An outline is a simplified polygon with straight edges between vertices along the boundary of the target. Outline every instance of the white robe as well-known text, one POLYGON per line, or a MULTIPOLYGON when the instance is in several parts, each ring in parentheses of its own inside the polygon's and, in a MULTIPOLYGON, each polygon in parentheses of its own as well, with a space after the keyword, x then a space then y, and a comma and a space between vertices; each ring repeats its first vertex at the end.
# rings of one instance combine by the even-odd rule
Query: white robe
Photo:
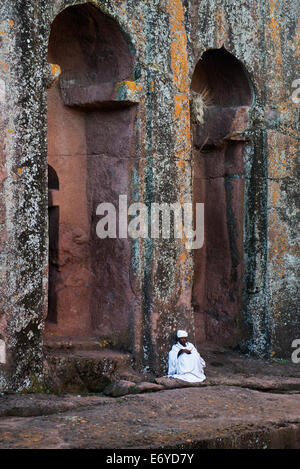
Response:
POLYGON ((188 342, 186 343, 186 347, 183 347, 178 341, 172 348, 169 354, 169 360, 168 377, 175 378, 190 382, 203 382, 206 378, 203 369, 206 365, 204 361, 197 350, 194 345, 188 342), (177 357, 178 353, 181 349, 189 349, 191 352, 191 354, 182 353, 179 357, 177 357))

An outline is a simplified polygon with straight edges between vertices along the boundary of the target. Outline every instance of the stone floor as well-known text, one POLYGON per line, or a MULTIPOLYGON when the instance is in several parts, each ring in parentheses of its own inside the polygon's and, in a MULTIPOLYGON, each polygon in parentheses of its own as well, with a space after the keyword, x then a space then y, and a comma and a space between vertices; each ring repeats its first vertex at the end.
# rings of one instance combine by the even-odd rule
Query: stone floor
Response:
POLYGON ((205 382, 192 386, 178 380, 173 380, 162 377, 145 379, 145 375, 134 380, 134 375, 124 369, 117 380, 107 385, 103 392, 82 394, 0 394, 0 448, 44 448, 58 448, 157 449, 234 448, 300 448, 300 364, 294 364, 289 360, 260 360, 246 357, 219 347, 207 347, 200 351, 207 363, 205 382))

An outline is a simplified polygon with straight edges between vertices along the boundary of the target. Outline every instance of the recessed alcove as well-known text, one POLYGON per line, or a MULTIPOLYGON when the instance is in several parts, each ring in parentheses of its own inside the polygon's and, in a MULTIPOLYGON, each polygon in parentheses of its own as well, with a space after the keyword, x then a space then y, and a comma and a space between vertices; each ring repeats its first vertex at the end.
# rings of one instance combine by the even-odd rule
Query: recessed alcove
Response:
POLYGON ((197 103, 200 119, 194 117, 192 122, 193 138, 193 191, 194 203, 204 203, 205 237, 203 248, 194 251, 194 269, 193 300, 197 341, 235 345, 240 337, 239 321, 242 304, 242 281, 244 265, 243 242, 244 216, 244 185, 245 181, 244 160, 246 144, 246 131, 248 124, 248 112, 253 100, 253 96, 251 84, 243 65, 230 53, 224 48, 207 50, 196 65, 191 84, 192 97, 197 103))
POLYGON ((49 266, 48 289, 48 312, 46 320, 53 323, 57 323, 57 293, 56 295, 59 274, 58 269, 58 247, 59 225, 59 207, 55 205, 54 197, 55 191, 59 191, 59 180, 56 171, 52 166, 48 165, 48 220, 49 242, 49 266))
MULTIPOLYGON (((130 167, 134 150, 133 144, 136 103, 119 98, 116 90, 119 83, 133 80, 134 70, 134 59, 131 46, 117 22, 89 3, 66 7, 53 21, 49 42, 48 57, 49 63, 59 65, 61 72, 59 78, 48 90, 48 163, 56 170, 59 177, 59 191, 57 191, 55 204, 59 207, 59 218, 57 240, 57 259, 56 264, 58 275, 51 282, 50 290, 55 302, 56 314, 49 312, 45 333, 46 337, 78 337, 95 336, 108 339, 118 346, 118 341, 125 348, 130 348, 130 332, 134 299, 130 283, 130 244, 128 239, 99 239, 96 234, 96 225, 99 219, 96 215, 96 207, 104 201, 117 205, 120 194, 129 194, 130 167)), ((50 222, 50 239, 53 238, 50 222)), ((53 175, 50 169, 49 182, 53 175)))
POLYGON ((230 53, 223 47, 219 49, 210 49, 204 52, 201 58, 198 62, 195 68, 191 83, 191 89, 200 94, 207 90, 209 106, 226 107, 250 106, 252 102, 252 93, 251 84, 243 65, 230 53))

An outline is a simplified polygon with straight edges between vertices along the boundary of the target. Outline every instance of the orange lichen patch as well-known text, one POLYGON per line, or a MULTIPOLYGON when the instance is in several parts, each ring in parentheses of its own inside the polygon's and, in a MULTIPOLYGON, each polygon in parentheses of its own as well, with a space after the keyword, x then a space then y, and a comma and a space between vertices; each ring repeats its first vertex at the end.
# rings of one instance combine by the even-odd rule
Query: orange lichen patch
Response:
POLYGON ((270 132, 268 136, 269 159, 268 164, 269 165, 268 169, 269 177, 277 178, 286 177, 292 177, 293 173, 296 163, 298 147, 298 142, 290 136, 287 136, 277 132, 270 132))
POLYGON ((22 439, 22 445, 23 443, 26 447, 30 447, 32 444, 33 443, 37 443, 42 441, 44 437, 41 434, 32 432, 33 433, 21 433, 17 436, 21 439, 22 439))
POLYGON ((57 64, 50 64, 51 70, 52 75, 55 76, 56 76, 61 73, 61 67, 57 64))
POLYGON ((109 340, 104 340, 104 341, 98 344, 100 348, 104 348, 110 345, 111 345, 111 341, 109 340))
POLYGON ((5 62, 0 61, 0 71, 3 70, 1 71, 6 71, 10 68, 9 67, 8 63, 3 63, 5 62))
POLYGON ((228 36, 228 24, 227 24, 224 10, 223 6, 218 9, 217 10, 215 14, 216 34, 217 42, 220 48, 224 43, 226 43, 228 36))
POLYGON ((13 27, 15 23, 14 22, 11 18, 9 21, 8 21, 11 27, 13 27))
POLYGON ((280 199, 280 190, 279 183, 277 182, 270 181, 269 185, 269 189, 270 195, 269 193, 269 198, 271 201, 272 208, 278 206, 278 203, 280 199))
POLYGON ((174 108, 174 115, 176 127, 176 135, 175 152, 175 156, 180 159, 186 155, 190 154, 191 147, 190 116, 189 101, 187 96, 182 94, 174 96, 175 105, 174 108))
POLYGON ((140 83, 136 83, 135 81, 124 81, 117 84, 119 85, 123 84, 131 91, 139 91, 139 93, 142 89, 142 87, 140 83))
MULTIPOLYGON (((174 94, 173 128, 174 144, 174 155, 179 172, 179 199, 184 202, 184 196, 186 189, 186 160, 190 157, 191 149, 190 116, 189 92, 190 88, 186 28, 185 30, 184 10, 183 5, 181 0, 165 0, 164 6, 169 16, 170 44, 170 51, 172 75, 172 81, 176 90, 174 94)), ((177 260, 180 265, 180 269, 179 294, 184 298, 186 286, 186 282, 189 282, 191 277, 189 270, 188 271, 190 256, 187 252, 185 245, 187 240, 184 230, 184 226, 182 226, 182 237, 181 241, 182 247, 181 253, 177 260)))
POLYGON ((183 35, 177 34, 174 38, 171 44, 171 52, 172 64, 174 83, 177 89, 181 92, 185 92, 189 84, 188 75, 188 64, 185 60, 184 53, 182 52, 186 47, 186 43, 184 39, 183 35))
POLYGON ((183 252, 179 258, 181 261, 185 261, 186 259, 186 254, 184 253, 183 252))
POLYGON ((18 168, 18 173, 21 174, 22 173, 22 169, 20 168, 18 168))
POLYGON ((188 92, 189 88, 188 63, 187 50, 187 40, 185 28, 183 8, 182 2, 179 0, 169 0, 167 3, 167 10, 169 14, 169 24, 171 36, 171 65, 173 73, 173 78, 176 88, 181 92, 188 92))
MULTIPOLYGON (((273 39, 274 48, 276 48, 280 49, 281 42, 280 37, 280 24, 279 20, 277 20, 275 16, 276 14, 276 8, 279 4, 278 0, 270 0, 270 17, 269 26, 271 30, 272 39, 273 39)), ((282 57, 279 53, 279 49, 277 52, 276 58, 281 64, 282 62, 282 57)))
POLYGON ((1 440, 6 441, 12 441, 16 439, 15 435, 11 432, 7 431, 9 432, 2 432, 1 435, 1 440))
POLYGON ((120 82, 119 85, 124 84, 125 84, 127 88, 131 90, 135 90, 136 88, 136 83, 133 81, 122 81, 124 82, 120 82))
MULTIPOLYGON (((177 160, 177 167, 181 169, 185 172, 185 164, 182 162, 189 157, 191 148, 190 123, 189 90, 190 85, 189 81, 188 68, 187 40, 185 27, 183 6, 181 0, 168 0, 165 5, 169 16, 169 23, 171 42, 170 48, 171 60, 171 65, 173 77, 173 82, 178 92, 174 95, 174 134, 175 140, 174 151, 174 155, 177 160)), ((184 185, 180 183, 180 192, 183 191, 184 185)))
POLYGON ((295 49, 294 56, 299 57, 300 53, 300 16, 298 20, 298 21, 295 35, 293 43, 294 43, 295 49))
POLYGON ((126 99, 132 100, 133 101, 140 102, 140 97, 142 94, 142 85, 133 81, 122 81, 117 83, 116 88, 116 90, 117 96, 121 90, 122 99, 126 99), (124 92, 125 94, 125 98, 124 97, 124 92))
POLYGON ((177 164, 178 167, 185 168, 186 164, 186 162, 184 161, 178 161, 177 164))
POLYGON ((283 85, 284 81, 283 74, 283 53, 281 49, 281 24, 279 6, 280 1, 276 0, 269 0, 269 21, 267 24, 266 32, 266 36, 269 40, 269 45, 270 51, 269 58, 273 61, 272 68, 275 70, 274 79, 269 81, 269 88, 272 94, 270 97, 270 100, 280 102, 282 105, 285 100, 285 88, 283 85))
POLYGON ((293 103, 293 101, 292 103, 289 95, 288 98, 288 99, 279 103, 277 107, 278 113, 281 114, 287 113, 291 107, 291 106, 293 103))

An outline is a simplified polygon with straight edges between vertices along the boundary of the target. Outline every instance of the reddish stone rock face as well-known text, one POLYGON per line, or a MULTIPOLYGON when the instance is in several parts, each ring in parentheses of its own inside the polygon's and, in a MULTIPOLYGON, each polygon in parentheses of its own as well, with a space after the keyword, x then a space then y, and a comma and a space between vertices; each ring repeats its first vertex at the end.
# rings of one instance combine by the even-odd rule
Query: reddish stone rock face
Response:
POLYGON ((49 295, 49 307, 46 325, 46 335, 57 336, 97 335, 103 337, 122 337, 126 347, 133 302, 129 280, 130 248, 129 240, 99 239, 96 234, 96 225, 99 219, 96 215, 96 207, 103 202, 111 202, 117 207, 120 194, 128 194, 128 187, 135 108, 112 102, 112 95, 117 83, 132 76, 133 59, 123 36, 115 22, 90 5, 66 8, 53 22, 49 44, 49 63, 60 65, 61 71, 60 79, 48 90, 48 158, 50 167, 49 174, 49 248, 50 254, 49 295), (58 182, 53 188, 53 179, 58 182))
POLYGON ((243 269, 243 232, 244 154, 243 132, 247 127, 248 115, 247 111, 252 99, 250 84, 242 67, 236 59, 224 49, 206 51, 196 67, 192 83, 192 90, 201 95, 204 102, 204 124, 194 124, 194 180, 193 184, 194 202, 205 202, 205 240, 203 248, 194 251, 195 268, 194 273, 193 302, 195 313, 195 321, 196 337, 199 342, 210 341, 223 344, 236 344, 239 332, 237 322, 241 307, 241 284, 243 269))

